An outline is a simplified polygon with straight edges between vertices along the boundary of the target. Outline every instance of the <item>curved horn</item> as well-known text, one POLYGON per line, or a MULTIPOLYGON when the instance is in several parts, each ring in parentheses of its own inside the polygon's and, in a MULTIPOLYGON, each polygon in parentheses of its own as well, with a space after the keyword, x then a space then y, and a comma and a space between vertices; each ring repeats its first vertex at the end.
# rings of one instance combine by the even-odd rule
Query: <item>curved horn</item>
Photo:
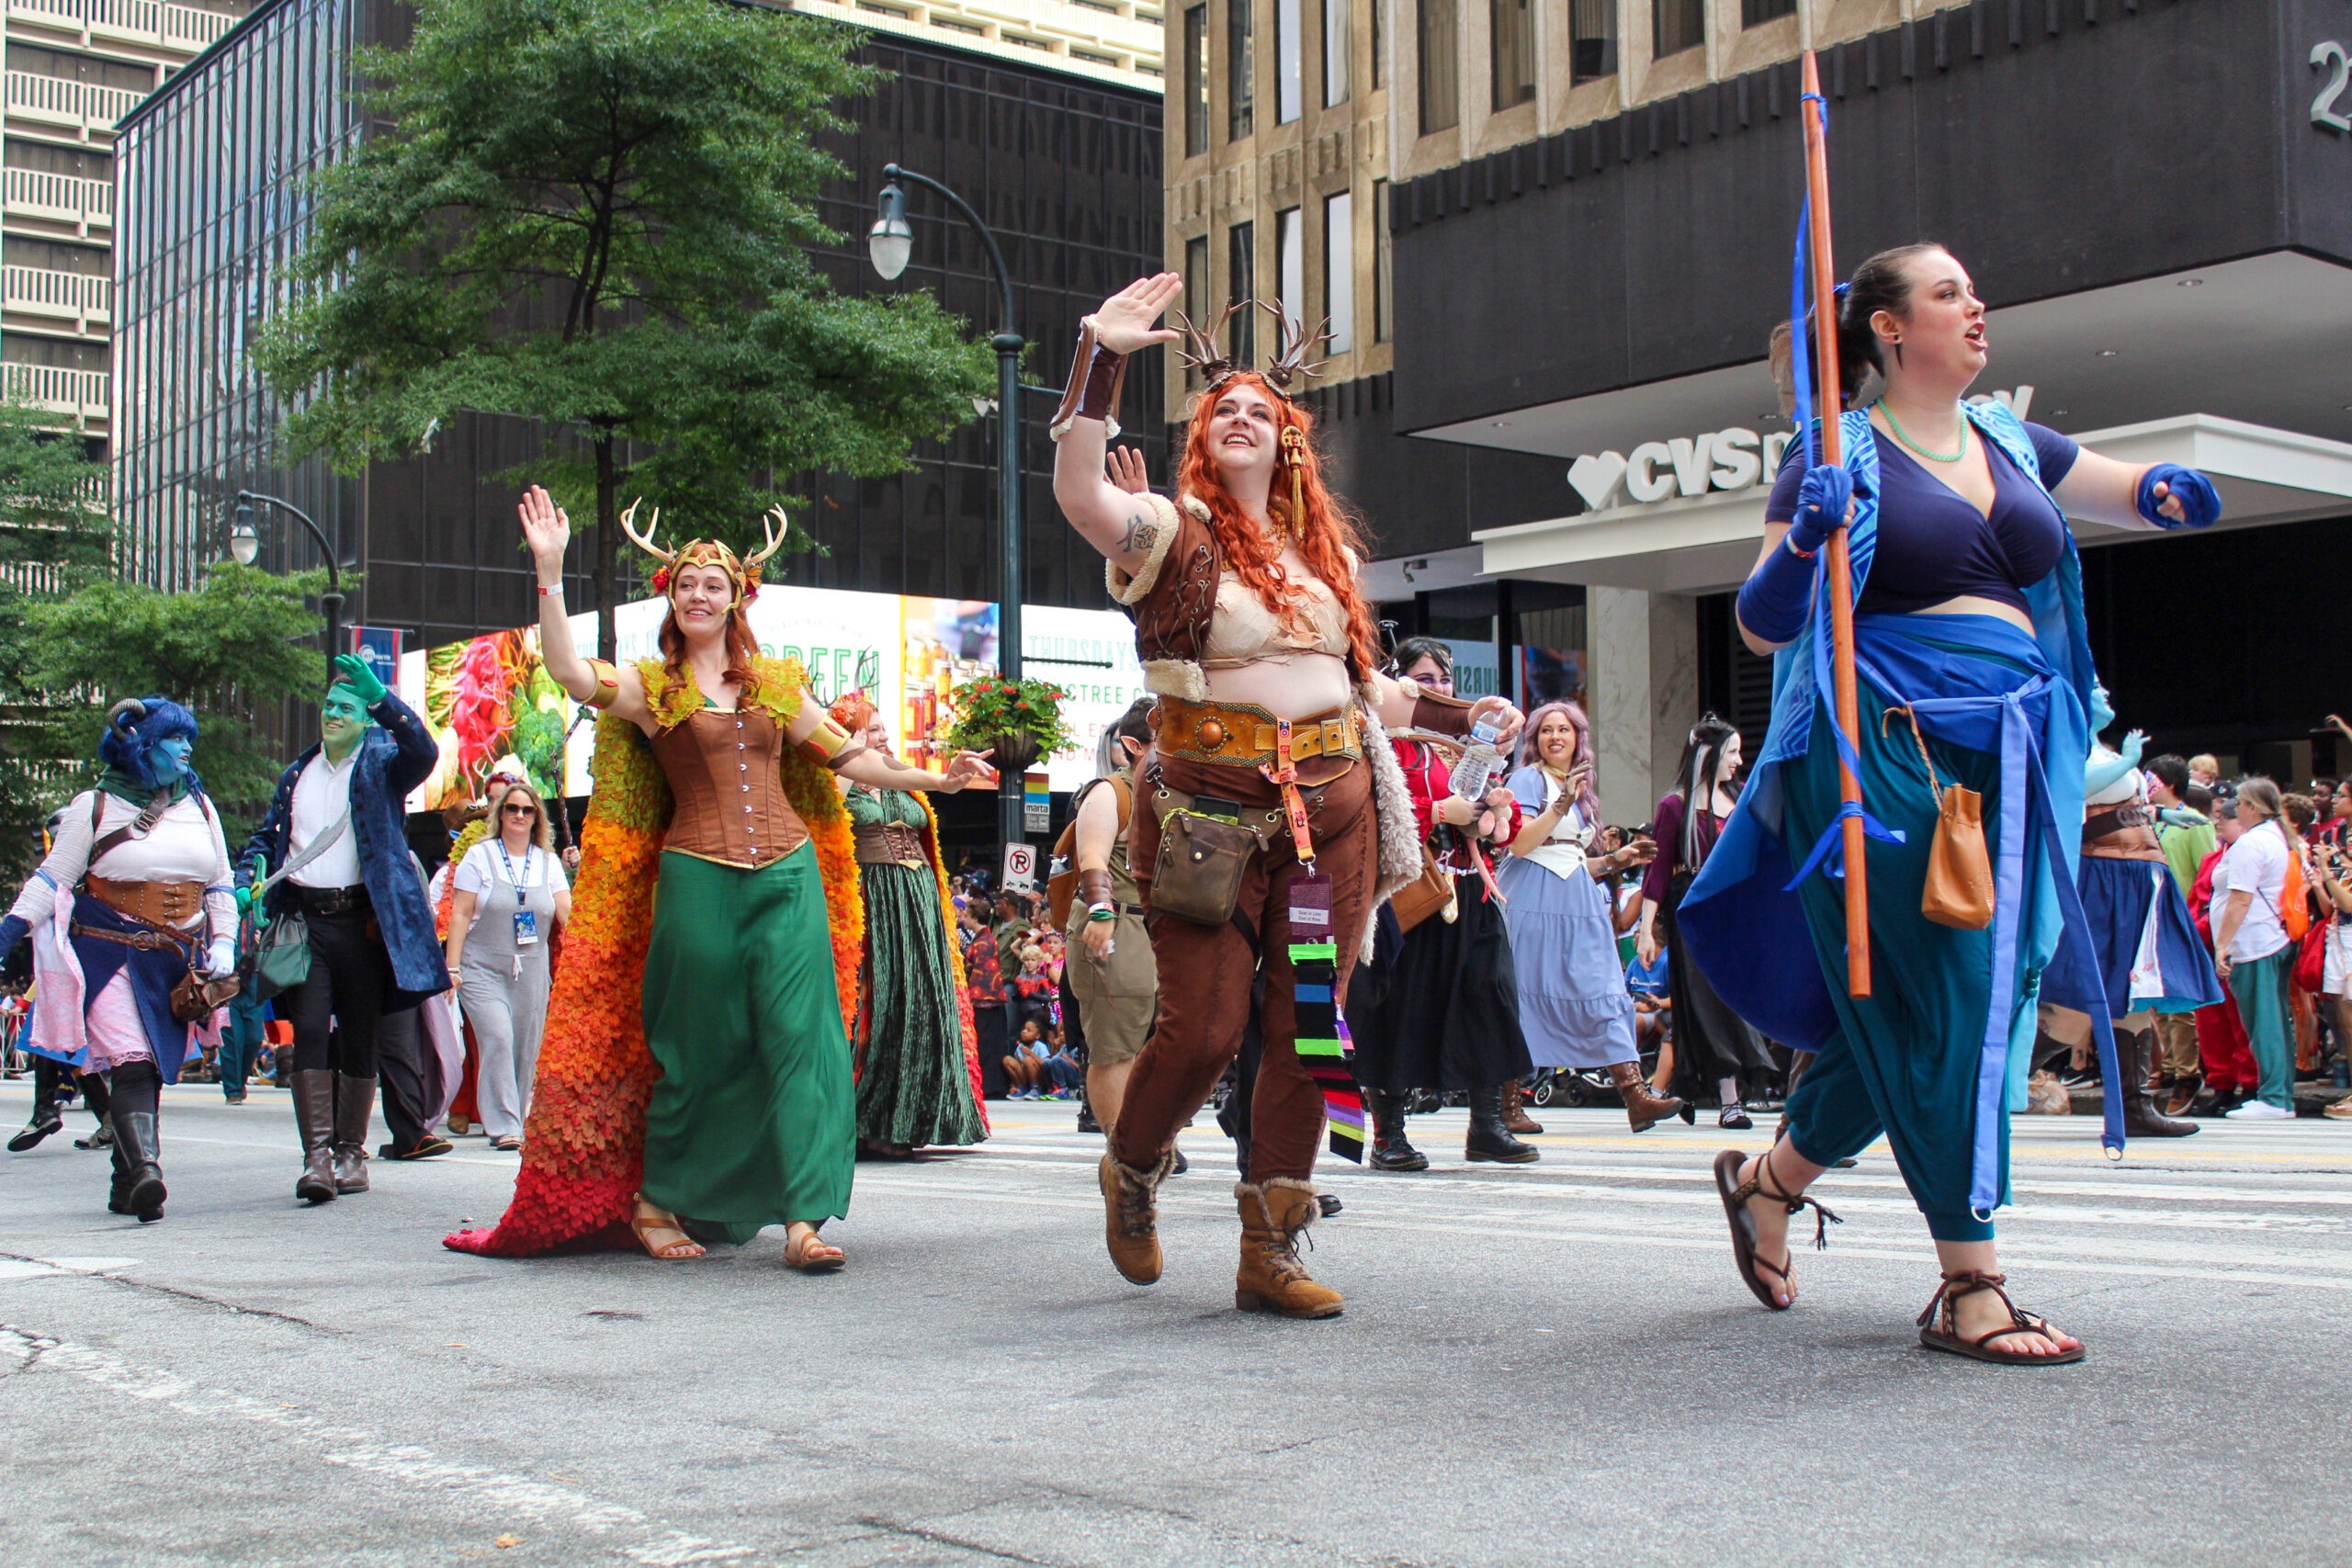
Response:
POLYGON ((1305 357, 1314 344, 1327 338, 1329 322, 1328 316, 1313 333, 1305 333, 1303 318, 1289 318, 1276 305, 1261 305, 1276 321, 1276 356, 1264 374, 1267 380, 1288 395, 1294 380, 1303 381, 1316 376, 1329 361, 1307 364, 1305 357))
POLYGON ((1189 349, 1180 350, 1180 356, 1187 368, 1200 371, 1206 386, 1212 389, 1242 368, 1228 357, 1218 345, 1234 316, 1249 307, 1250 301, 1237 301, 1227 308, 1214 328, 1204 331, 1195 325, 1180 310, 1170 312, 1190 342, 1189 349))
POLYGON ((641 534, 635 528, 633 518, 643 499, 639 497, 632 501, 620 518, 621 527, 630 539, 647 553, 653 556, 666 566, 673 563, 676 551, 662 551, 652 540, 658 529, 660 509, 656 506, 645 532, 641 534))
POLYGON ((763 548, 751 555, 745 563, 747 570, 754 571, 777 552, 789 538, 790 529, 788 515, 781 505, 774 505, 762 516, 766 543, 763 548), (772 529, 768 527, 768 521, 772 518, 776 525, 772 529))
POLYGON ((147 710, 144 702, 135 698, 125 698, 119 701, 109 708, 107 717, 107 726, 109 729, 116 728, 126 716, 135 724, 146 716, 147 710))

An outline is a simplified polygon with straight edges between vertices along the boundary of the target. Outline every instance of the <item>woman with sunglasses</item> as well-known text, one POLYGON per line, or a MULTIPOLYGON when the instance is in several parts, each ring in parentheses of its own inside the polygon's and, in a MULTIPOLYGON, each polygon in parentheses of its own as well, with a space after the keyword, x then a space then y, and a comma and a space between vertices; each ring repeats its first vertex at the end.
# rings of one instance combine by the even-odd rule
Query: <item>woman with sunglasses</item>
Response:
POLYGON ((453 912, 447 942, 447 969, 473 1030, 480 1056, 476 1097, 484 1131, 494 1149, 518 1150, 544 1028, 550 986, 548 939, 571 919, 571 894, 555 861, 550 823, 538 794, 527 784, 509 778, 493 791, 493 830, 466 852, 453 873, 453 912))

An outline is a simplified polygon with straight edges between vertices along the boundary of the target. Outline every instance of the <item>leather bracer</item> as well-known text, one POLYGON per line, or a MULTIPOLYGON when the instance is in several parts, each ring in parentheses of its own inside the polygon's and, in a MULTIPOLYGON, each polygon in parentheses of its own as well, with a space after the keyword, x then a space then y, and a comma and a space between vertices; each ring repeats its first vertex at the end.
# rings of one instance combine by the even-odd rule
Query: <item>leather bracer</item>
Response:
POLYGON ((1049 427, 1049 436, 1057 442, 1080 418, 1101 420, 1106 425, 1106 439, 1115 440, 1122 432, 1114 417, 1125 369, 1125 356, 1100 346, 1091 317, 1083 320, 1074 359, 1063 395, 1049 427))

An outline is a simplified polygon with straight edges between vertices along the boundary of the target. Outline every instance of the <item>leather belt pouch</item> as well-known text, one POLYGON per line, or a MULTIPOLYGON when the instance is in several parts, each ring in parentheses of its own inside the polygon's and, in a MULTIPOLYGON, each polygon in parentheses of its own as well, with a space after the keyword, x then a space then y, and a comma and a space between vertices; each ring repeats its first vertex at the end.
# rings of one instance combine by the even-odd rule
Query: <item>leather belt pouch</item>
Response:
POLYGON ((1172 804, 1164 804, 1149 905, 1151 910, 1206 925, 1222 925, 1230 919, 1237 908, 1240 885, 1250 858, 1262 846, 1263 838, 1250 827, 1224 818, 1205 816, 1191 809, 1192 797, 1172 790, 1165 792, 1172 804))

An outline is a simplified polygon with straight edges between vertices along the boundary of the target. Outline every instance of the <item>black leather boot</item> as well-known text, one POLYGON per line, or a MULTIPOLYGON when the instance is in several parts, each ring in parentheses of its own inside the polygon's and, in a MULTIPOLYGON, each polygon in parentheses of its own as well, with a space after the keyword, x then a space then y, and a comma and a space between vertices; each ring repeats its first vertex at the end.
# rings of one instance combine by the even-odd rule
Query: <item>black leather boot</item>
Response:
POLYGON ((146 1224, 161 1219, 167 1192, 161 1169, 158 1119, 155 1111, 137 1111, 115 1115, 118 1167, 126 1183, 123 1198, 124 1209, 146 1224))
POLYGON ((333 1201, 337 1195, 333 1161, 334 1124, 334 1075, 330 1070, 298 1070, 291 1073, 293 1100, 304 1155, 304 1168, 294 1192, 299 1201, 316 1204, 333 1201))
POLYGON ((1540 1152, 1511 1134, 1502 1122, 1500 1085, 1473 1091, 1468 1098, 1470 1122, 1464 1152, 1467 1160, 1518 1164, 1532 1163, 1540 1159, 1540 1152))
POLYGON ((2193 1134, 2200 1130, 2195 1122, 2164 1116, 2153 1102, 2147 1078, 2147 1065, 2154 1051, 2155 1038, 2153 1029, 2130 1032, 2119 1027, 2114 1032, 2121 1086, 2112 1086, 2124 1095, 2124 1120, 2128 1136, 2177 1137, 2193 1134))
POLYGON ((37 1104, 30 1120, 23 1129, 11 1138, 6 1146, 10 1152, 21 1153, 29 1151, 49 1136, 62 1130, 63 1123, 53 1104, 44 1106, 37 1104))
POLYGON ((132 1184, 132 1173, 126 1165, 123 1147, 118 1144, 110 1147, 112 1170, 107 1212, 118 1215, 127 1215, 132 1213, 129 1201, 132 1184))
POLYGON ((1409 1144, 1406 1131, 1405 1095, 1393 1091, 1368 1089, 1363 1093, 1367 1107, 1373 1113, 1375 1137, 1367 1162, 1372 1168, 1388 1171, 1423 1171, 1429 1168, 1428 1158, 1409 1144))

